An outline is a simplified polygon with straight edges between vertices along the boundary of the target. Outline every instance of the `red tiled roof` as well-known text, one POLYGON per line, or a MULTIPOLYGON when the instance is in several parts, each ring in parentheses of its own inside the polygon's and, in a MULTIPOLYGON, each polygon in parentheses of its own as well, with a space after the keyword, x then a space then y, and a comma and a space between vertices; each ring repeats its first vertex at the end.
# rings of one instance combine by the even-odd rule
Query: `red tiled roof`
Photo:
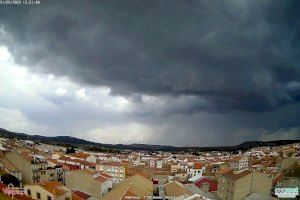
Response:
POLYGON ((234 169, 230 167, 224 167, 226 168, 222 168, 219 170, 219 174, 225 174, 223 173, 233 172, 234 169))
POLYGON ((272 161, 274 162, 271 162, 266 166, 271 167, 276 167, 276 162, 272 161))
POLYGON ((65 156, 62 156, 58 158, 59 160, 70 161, 74 161, 74 160, 70 158, 65 156))
POLYGON ((50 181, 48 182, 44 182, 38 183, 38 185, 46 190, 52 194, 54 194, 58 196, 59 196, 66 193, 65 186, 64 186, 60 183, 56 181, 50 181))
POLYGON ((277 182, 281 180, 284 175, 284 173, 279 173, 272 181, 273 186, 274 185, 278 183, 277 182))
POLYGON ((247 170, 243 171, 239 173, 236 174, 232 172, 223 173, 222 176, 224 176, 232 179, 237 180, 252 173, 250 170, 247 170))
POLYGON ((63 166, 64 167, 65 166, 69 168, 69 170, 72 170, 70 171, 74 170, 78 170, 81 168, 77 165, 68 164, 64 163, 63 166))
POLYGON ((85 153, 79 152, 77 153, 73 153, 69 154, 70 156, 78 158, 85 159, 89 157, 90 155, 85 153))
POLYGON ((91 197, 91 195, 90 195, 78 190, 75 190, 71 193, 74 194, 84 200, 85 200, 91 197))
POLYGON ((122 167, 123 166, 124 167, 128 164, 126 163, 112 162, 102 162, 98 163, 101 165, 112 166, 117 166, 122 167))
POLYGON ((78 163, 79 161, 80 165, 82 165, 90 167, 95 167, 96 165, 97 164, 86 161, 79 160, 78 163))
POLYGON ((103 183, 109 179, 104 177, 103 178, 100 174, 100 176, 94 179, 95 180, 101 183, 103 183))
POLYGON ((200 163, 194 163, 194 169, 201 169, 202 168, 202 164, 200 163))
POLYGON ((204 183, 210 184, 209 185, 209 192, 213 191, 217 191, 218 186, 217 183, 216 183, 213 181, 207 178, 203 178, 195 182, 195 185, 200 188, 202 187, 200 186, 204 183))
POLYGON ((113 177, 108 174, 103 172, 102 173, 101 171, 101 176, 108 178, 109 178, 113 177))
POLYGON ((49 159, 47 160, 57 165, 60 165, 63 164, 55 159, 49 159))

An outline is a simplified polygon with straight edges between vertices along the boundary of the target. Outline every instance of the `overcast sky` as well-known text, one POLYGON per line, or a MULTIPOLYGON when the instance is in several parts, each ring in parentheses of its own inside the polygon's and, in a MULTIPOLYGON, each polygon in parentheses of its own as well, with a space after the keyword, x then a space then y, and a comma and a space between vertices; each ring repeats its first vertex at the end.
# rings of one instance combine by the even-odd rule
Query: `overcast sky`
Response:
POLYGON ((67 135, 104 143, 139 143, 164 144, 180 146, 205 146, 238 144, 245 141, 256 140, 300 139, 300 1, 267 0, 223 1, 215 0, 186 1, 178 0, 144 0, 52 1, 41 0, 41 5, 23 6, 0 5, 0 127, 13 131, 52 136, 67 135))

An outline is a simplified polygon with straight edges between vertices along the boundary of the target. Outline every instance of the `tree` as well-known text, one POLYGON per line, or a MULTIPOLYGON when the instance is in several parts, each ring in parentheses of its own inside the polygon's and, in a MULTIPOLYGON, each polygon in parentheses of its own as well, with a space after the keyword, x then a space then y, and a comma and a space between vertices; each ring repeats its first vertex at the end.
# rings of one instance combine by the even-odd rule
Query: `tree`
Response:
POLYGON ((75 149, 71 146, 72 147, 67 147, 66 152, 66 154, 75 153, 75 149))

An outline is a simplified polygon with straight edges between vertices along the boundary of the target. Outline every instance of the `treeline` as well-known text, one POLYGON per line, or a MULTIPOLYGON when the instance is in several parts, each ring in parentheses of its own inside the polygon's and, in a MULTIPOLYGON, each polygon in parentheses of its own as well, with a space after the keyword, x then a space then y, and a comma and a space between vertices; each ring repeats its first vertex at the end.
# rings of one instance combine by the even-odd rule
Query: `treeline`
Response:
POLYGON ((103 147, 91 146, 88 146, 84 147, 84 150, 89 151, 98 152, 113 153, 121 153, 121 151, 116 149, 109 148, 103 147))

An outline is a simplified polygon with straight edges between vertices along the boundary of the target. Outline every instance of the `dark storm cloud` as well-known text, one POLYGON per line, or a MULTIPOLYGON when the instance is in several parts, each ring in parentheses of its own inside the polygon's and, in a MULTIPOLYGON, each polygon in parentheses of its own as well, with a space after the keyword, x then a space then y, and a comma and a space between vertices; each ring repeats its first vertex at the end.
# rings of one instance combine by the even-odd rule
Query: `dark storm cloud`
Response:
POLYGON ((165 95, 173 97, 188 96, 194 97, 191 106, 185 106, 189 101, 182 105, 182 109, 171 105, 169 112, 192 113, 196 111, 225 112, 233 110, 254 111, 263 111, 270 110, 299 101, 299 88, 290 89, 286 85, 300 82, 299 59, 299 26, 299 1, 174 1, 167 1, 42 1, 40 6, 1 7, 0 20, 4 33, 0 38, 2 43, 9 47, 17 62, 24 63, 34 71, 39 71, 70 77, 81 84, 110 86, 113 94, 129 95, 136 94, 165 95))

